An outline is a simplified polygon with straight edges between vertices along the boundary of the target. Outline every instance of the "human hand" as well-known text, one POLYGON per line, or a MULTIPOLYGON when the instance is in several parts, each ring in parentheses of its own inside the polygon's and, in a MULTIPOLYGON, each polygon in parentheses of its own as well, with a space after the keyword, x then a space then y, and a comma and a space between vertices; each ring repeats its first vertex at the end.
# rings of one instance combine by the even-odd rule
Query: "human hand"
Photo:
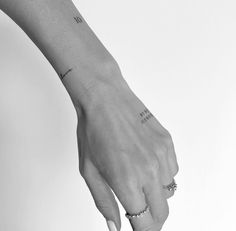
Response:
POLYGON ((178 171, 178 166, 172 140, 169 133, 157 120, 126 84, 110 86, 109 87, 100 85, 92 88, 89 94, 90 102, 87 108, 78 108, 78 122, 77 131, 79 154, 79 166, 80 172, 91 192, 97 207, 107 221, 110 220, 114 222, 118 231, 121 227, 120 215, 118 206, 114 196, 115 194, 126 211, 131 214, 136 214, 143 210, 148 204, 151 210, 140 218, 129 219, 134 230, 141 231, 160 231, 169 213, 167 200, 174 192, 163 189, 163 185, 169 185, 178 171))

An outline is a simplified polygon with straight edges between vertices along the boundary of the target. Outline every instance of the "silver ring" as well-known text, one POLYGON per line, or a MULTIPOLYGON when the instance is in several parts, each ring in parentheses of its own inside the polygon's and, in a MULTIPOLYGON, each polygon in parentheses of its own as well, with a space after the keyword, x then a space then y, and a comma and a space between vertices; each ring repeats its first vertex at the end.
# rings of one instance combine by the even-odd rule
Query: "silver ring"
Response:
POLYGON ((136 218, 138 218, 142 216, 150 210, 149 206, 147 205, 145 209, 142 211, 136 214, 130 214, 126 212, 125 216, 129 219, 136 218))
POLYGON ((171 183, 167 185, 164 185, 163 188, 168 190, 169 191, 175 191, 177 189, 177 185, 174 179, 173 179, 171 183))

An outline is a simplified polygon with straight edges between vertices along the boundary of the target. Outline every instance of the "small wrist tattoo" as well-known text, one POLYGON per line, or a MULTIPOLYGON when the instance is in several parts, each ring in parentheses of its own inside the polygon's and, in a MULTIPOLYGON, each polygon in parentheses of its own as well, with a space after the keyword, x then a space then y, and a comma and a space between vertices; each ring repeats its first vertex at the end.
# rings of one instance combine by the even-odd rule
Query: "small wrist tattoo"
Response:
POLYGON ((70 68, 68 71, 67 70, 65 74, 61 74, 61 72, 59 75, 61 80, 70 72, 74 69, 70 68))
POLYGON ((145 123, 146 122, 151 118, 153 117, 153 114, 146 108, 145 107, 144 111, 140 112, 139 115, 141 118, 141 123, 145 123))
POLYGON ((82 23, 83 22, 81 18, 79 16, 75 16, 77 17, 74 17, 74 19, 76 22, 77 23, 82 23))

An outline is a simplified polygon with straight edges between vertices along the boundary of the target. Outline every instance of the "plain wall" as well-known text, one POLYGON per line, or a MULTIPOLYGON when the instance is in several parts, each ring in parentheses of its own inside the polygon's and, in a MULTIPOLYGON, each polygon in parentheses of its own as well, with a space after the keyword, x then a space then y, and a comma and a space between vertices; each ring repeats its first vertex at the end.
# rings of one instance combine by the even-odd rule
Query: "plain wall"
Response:
MULTIPOLYGON (((170 214, 162 231, 180 230, 185 231, 219 231, 223 230, 236 231, 235 214, 236 201, 235 197, 236 155, 235 137, 236 125, 236 26, 235 1, 203 0, 158 1, 116 0, 78 0, 74 2, 89 25, 118 62, 125 78, 135 93, 146 105, 156 117, 172 133, 180 168, 177 178, 178 188, 174 197, 169 200, 170 214)), ((50 231, 107 230, 105 220, 97 210, 87 187, 78 170, 78 154, 76 136, 77 117, 69 96, 55 71, 39 50, 20 28, 7 16, 0 11, 0 186, 0 231, 50 231)), ((128 220, 124 216, 125 210, 120 206, 123 230, 131 230, 128 220)))

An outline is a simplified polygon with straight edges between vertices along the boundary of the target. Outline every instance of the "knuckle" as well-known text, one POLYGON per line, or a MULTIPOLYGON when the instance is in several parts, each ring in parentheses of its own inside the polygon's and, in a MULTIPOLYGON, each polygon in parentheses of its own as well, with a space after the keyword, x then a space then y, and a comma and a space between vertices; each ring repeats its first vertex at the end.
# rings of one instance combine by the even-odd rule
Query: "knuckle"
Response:
POLYGON ((167 147, 174 145, 173 144, 172 136, 171 136, 170 132, 166 130, 162 137, 163 142, 167 145, 167 147))
POLYGON ((168 136, 165 136, 164 140, 167 145, 168 146, 172 146, 173 145, 173 141, 171 135, 166 135, 168 136))
POLYGON ((167 145, 163 144, 161 145, 159 145, 156 152, 157 152, 157 155, 162 158, 165 158, 166 157, 168 153, 168 149, 167 145))
POLYGON ((172 150, 174 145, 170 134, 168 133, 161 133, 163 134, 159 135, 158 139, 155 138, 153 141, 154 145, 154 147, 153 145, 156 154, 160 157, 164 157, 168 154, 170 150, 172 150))
POLYGON ((171 171, 173 176, 177 175, 177 174, 179 171, 179 166, 177 161, 176 158, 172 158, 170 155, 169 160, 168 158, 171 167, 171 171))
POLYGON ((107 181, 110 186, 114 189, 117 189, 122 191, 123 192, 125 191, 132 194, 137 188, 138 184, 138 178, 134 171, 130 169, 127 169, 120 172, 116 172, 109 176, 107 181))
POLYGON ((176 162, 175 168, 173 174, 174 176, 178 174, 179 170, 179 166, 176 162))
POLYGON ((158 161, 157 158, 154 158, 154 160, 150 161, 146 167, 146 172, 148 176, 150 179, 154 179, 160 176, 159 175, 160 166, 158 161))
POLYGON ((124 184, 126 188, 130 191, 132 191, 137 188, 138 183, 137 178, 137 177, 132 174, 127 174, 129 175, 126 175, 123 179, 124 184))

